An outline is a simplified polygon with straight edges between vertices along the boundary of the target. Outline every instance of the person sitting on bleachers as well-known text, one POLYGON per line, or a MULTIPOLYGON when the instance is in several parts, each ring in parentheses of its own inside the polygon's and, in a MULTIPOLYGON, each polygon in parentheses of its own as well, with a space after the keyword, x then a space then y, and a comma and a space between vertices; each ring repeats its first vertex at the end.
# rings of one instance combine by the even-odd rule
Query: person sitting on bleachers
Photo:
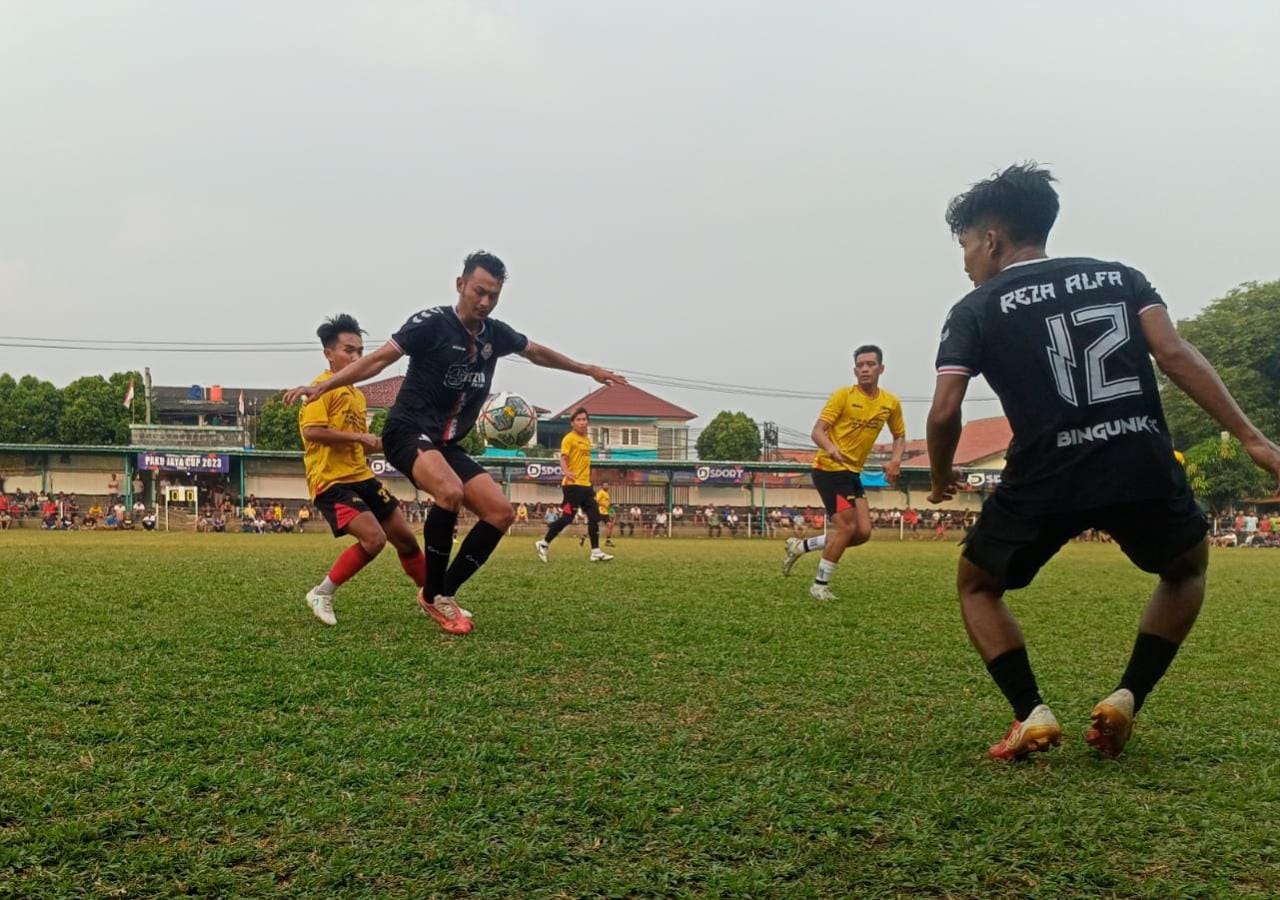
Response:
POLYGON ((226 529, 226 524, 225 520, 220 513, 214 516, 211 522, 211 530, 215 533, 225 533, 226 529))

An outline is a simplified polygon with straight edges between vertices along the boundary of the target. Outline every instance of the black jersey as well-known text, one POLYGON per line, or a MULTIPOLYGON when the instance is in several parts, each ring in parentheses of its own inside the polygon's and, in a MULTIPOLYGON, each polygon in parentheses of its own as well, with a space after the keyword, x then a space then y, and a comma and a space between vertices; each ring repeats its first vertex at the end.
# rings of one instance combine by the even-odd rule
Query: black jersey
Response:
POLYGON ((498 358, 525 350, 529 340, 501 321, 487 319, 478 334, 472 334, 461 322, 452 307, 441 306, 416 313, 390 339, 409 359, 408 371, 388 419, 409 422, 435 444, 449 444, 458 442, 472 429, 487 397, 498 358))
POLYGON ((1075 511, 1168 496, 1185 485, 1185 475, 1176 464, 1139 316, 1165 303, 1141 273, 1122 264, 1085 258, 1041 259, 1012 265, 956 303, 947 317, 937 357, 938 372, 985 376, 1011 424, 1013 435, 999 492, 1029 514, 1075 511))

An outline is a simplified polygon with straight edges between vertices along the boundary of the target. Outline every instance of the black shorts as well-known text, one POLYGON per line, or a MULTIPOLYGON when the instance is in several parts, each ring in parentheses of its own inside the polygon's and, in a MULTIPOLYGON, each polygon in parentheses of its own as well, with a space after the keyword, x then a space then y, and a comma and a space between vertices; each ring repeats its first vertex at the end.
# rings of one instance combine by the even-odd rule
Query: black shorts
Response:
POLYGON ((603 523, 609 523, 612 518, 610 514, 600 513, 598 517, 599 521, 603 523))
POLYGON ((375 477, 363 481, 333 485, 315 497, 314 505, 328 523, 335 537, 342 536, 352 520, 362 513, 371 511, 379 522, 386 521, 399 507, 399 503, 375 477))
POLYGON ((1109 533, 1129 559, 1143 571, 1159 575, 1177 558, 1205 539, 1209 529, 1208 521, 1188 488, 1167 498, 1120 504, 1085 511, 1046 515, 1021 515, 998 491, 985 501, 979 518, 964 540, 964 557, 999 581, 1007 590, 1025 587, 1064 544, 1087 529, 1099 529, 1109 533))
POLYGON ((457 443, 437 444, 423 434, 411 423, 396 419, 387 421, 382 436, 385 456, 392 465, 413 483, 412 471, 419 452, 434 450, 439 452, 463 484, 486 471, 457 443))
POLYGON ((586 514, 589 520, 599 520, 598 506, 594 493, 590 486, 574 485, 564 485, 563 489, 562 516, 569 517, 573 516, 577 509, 582 509, 586 514))
POLYGON ((846 470, 832 472, 815 468, 812 472, 813 483, 823 502, 828 515, 833 516, 842 511, 853 508, 855 500, 863 498, 865 493, 859 474, 846 470))

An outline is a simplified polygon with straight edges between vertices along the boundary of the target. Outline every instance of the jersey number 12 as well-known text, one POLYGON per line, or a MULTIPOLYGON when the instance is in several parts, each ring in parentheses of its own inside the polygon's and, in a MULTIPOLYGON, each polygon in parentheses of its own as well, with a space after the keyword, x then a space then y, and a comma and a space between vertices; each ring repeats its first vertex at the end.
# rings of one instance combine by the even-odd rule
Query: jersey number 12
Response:
MULTIPOLYGON (((1108 328, 1084 350, 1086 403, 1094 405, 1141 393, 1140 379, 1136 376, 1107 381, 1105 369, 1105 360, 1131 339, 1125 305, 1118 303, 1081 308, 1070 313, 1070 322, 1076 326, 1100 322, 1110 324, 1108 328)), ((1051 340, 1047 349, 1051 369, 1059 395, 1073 406, 1080 406, 1073 374, 1078 365, 1067 314, 1063 313, 1045 319, 1051 340)))

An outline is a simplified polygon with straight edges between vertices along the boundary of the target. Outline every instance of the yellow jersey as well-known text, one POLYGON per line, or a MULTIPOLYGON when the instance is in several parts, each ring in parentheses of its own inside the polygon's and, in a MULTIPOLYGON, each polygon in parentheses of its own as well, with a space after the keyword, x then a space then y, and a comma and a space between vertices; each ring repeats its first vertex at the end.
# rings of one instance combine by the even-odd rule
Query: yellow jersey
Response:
MULTIPOLYGON (((366 416, 366 403, 363 393, 351 386, 345 386, 325 393, 318 398, 304 405, 299 414, 299 429, 303 432, 304 464, 309 489, 313 499, 333 485, 361 481, 373 478, 373 473, 366 463, 363 445, 356 443, 329 445, 306 440, 305 429, 311 425, 357 434, 367 433, 366 416)), ((331 373, 326 371, 313 380, 313 385, 332 377, 331 373)))
POLYGON ((847 462, 839 464, 820 448, 815 457, 814 467, 824 471, 846 471, 860 472, 886 422, 894 438, 905 437, 905 426, 900 400, 894 395, 881 388, 875 397, 868 396, 856 385, 841 388, 832 394, 818 417, 829 425, 828 434, 847 462))
POLYGON ((602 488, 596 492, 596 500, 599 513, 602 517, 610 515, 610 502, 611 500, 609 492, 602 488))
POLYGON ((562 480, 562 486, 590 486, 590 463, 591 441, 587 436, 578 434, 571 430, 563 438, 561 446, 561 456, 567 458, 568 464, 562 480))

